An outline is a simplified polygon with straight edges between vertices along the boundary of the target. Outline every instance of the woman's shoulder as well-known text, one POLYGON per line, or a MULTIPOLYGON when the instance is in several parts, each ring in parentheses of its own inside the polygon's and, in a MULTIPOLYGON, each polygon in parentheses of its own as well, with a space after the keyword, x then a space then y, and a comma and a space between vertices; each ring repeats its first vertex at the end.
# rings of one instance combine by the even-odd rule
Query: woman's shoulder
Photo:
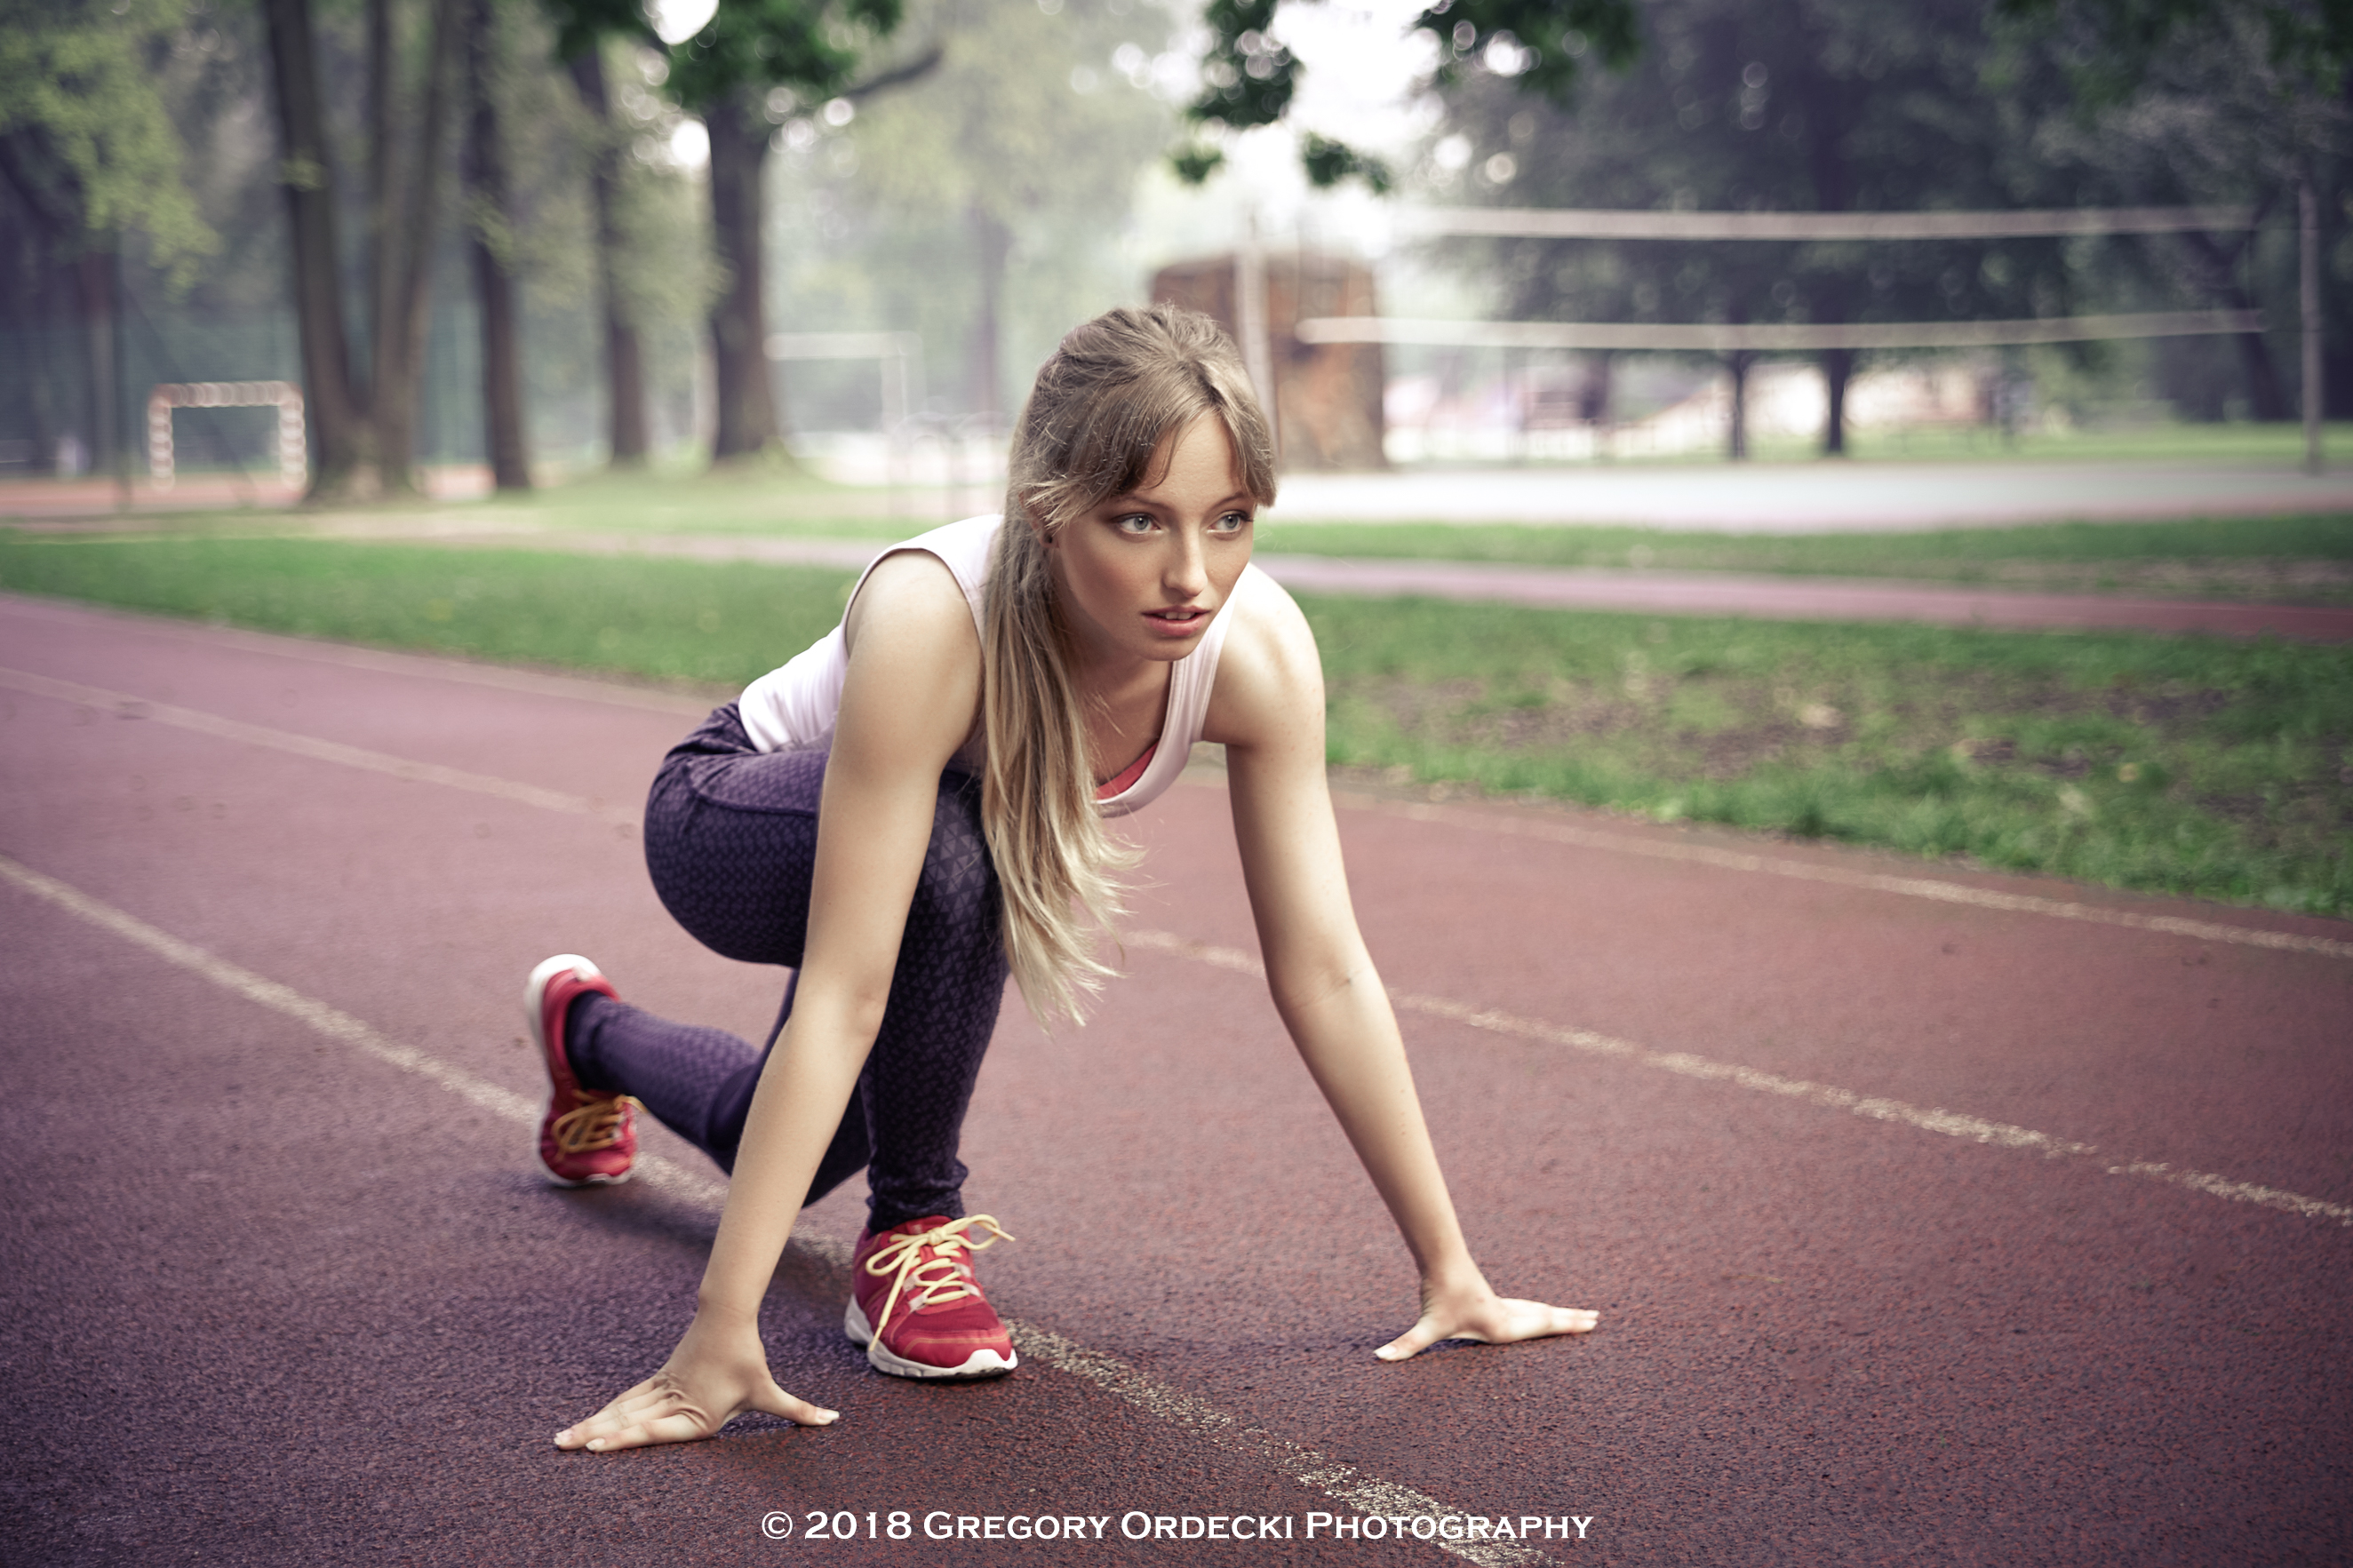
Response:
POLYGON ((960 604, 978 637, 988 563, 1001 518, 986 514, 949 524, 892 545, 871 563, 852 589, 843 622, 845 638, 854 640, 870 615, 869 605, 878 595, 892 600, 891 614, 908 609, 918 615, 943 615, 960 604))
POLYGON ((921 631, 943 635, 949 645, 969 643, 976 654, 979 631, 970 613, 967 591, 949 563, 934 553, 918 550, 901 550, 882 558, 870 567, 848 607, 842 626, 845 643, 854 651, 860 638, 878 629, 895 638, 921 631))
POLYGON ((1312 714, 1320 725, 1324 700, 1320 658, 1309 622, 1287 592, 1270 576, 1253 565, 1237 581, 1229 611, 1230 620, 1217 668, 1204 739, 1239 744, 1295 726, 1312 714))

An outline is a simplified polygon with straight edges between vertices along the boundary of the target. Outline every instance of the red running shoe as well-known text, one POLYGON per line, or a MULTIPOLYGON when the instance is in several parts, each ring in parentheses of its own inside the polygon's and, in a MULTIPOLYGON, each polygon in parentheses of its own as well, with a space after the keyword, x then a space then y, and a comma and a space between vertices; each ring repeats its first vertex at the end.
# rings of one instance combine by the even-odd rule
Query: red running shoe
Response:
POLYGON ((1018 1364, 1008 1331, 976 1284, 968 1254, 1010 1237, 990 1215, 956 1219, 933 1216, 903 1222, 879 1234, 862 1231, 852 1258, 853 1296, 845 1314, 845 1330, 851 1342, 866 1347, 870 1363, 885 1373, 913 1378, 970 1378, 1000 1375, 1018 1364), (987 1227, 986 1238, 972 1240, 966 1227, 987 1227))
POLYGON ((527 983, 523 1005, 531 1030, 539 1043, 552 1083, 538 1137, 537 1153, 552 1184, 567 1188, 627 1181, 636 1152, 635 1114, 638 1102, 628 1096, 591 1093, 579 1085, 566 1056, 564 1039, 565 1018, 571 1003, 587 992, 617 998, 613 988, 590 960, 569 953, 551 956, 534 968, 527 983))

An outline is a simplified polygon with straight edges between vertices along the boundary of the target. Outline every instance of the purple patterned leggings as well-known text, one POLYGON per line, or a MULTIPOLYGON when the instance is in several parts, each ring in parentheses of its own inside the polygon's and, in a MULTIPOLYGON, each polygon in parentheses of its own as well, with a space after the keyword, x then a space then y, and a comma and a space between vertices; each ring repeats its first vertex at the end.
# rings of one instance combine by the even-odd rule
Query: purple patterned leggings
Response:
MULTIPOLYGON (((998 888, 980 828, 978 781, 955 771, 943 773, 929 847, 908 920, 881 1026, 806 1202, 814 1202, 862 1167, 869 1170, 871 1226, 878 1230, 913 1217, 962 1217, 959 1134, 980 1063, 994 1030, 1008 970, 1000 939, 998 888)), ((665 758, 649 795, 643 836, 656 892, 682 927, 714 952, 740 961, 798 966, 805 944, 825 751, 761 753, 751 745, 733 703, 721 708, 665 758)), ((731 1171, 755 1085, 793 1004, 791 984, 765 1049, 720 1030, 676 1023, 596 994, 575 1004, 566 1021, 565 1047, 584 1088, 635 1095, 659 1119, 731 1171)))

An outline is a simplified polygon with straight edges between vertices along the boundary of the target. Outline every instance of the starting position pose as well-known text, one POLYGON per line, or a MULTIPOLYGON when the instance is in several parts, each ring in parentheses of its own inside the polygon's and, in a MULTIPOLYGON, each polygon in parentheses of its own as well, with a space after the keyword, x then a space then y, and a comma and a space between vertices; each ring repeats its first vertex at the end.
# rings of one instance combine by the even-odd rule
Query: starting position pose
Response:
POLYGON ((871 1211, 854 1254, 846 1329, 879 1370, 913 1377, 977 1377, 1013 1370, 1014 1347, 975 1279, 969 1255, 1003 1236, 992 1217, 963 1214, 958 1134, 1009 971, 1040 1016, 1071 1016, 1106 970, 1092 954, 1131 857, 1102 825, 1164 793, 1198 740, 1225 745, 1235 832, 1273 1001, 1303 1058, 1401 1232, 1420 1275, 1419 1320, 1376 1353, 1398 1361, 1446 1338, 1503 1342, 1591 1330, 1596 1314, 1498 1297, 1470 1256, 1424 1124, 1396 1020, 1355 923, 1325 775, 1324 689, 1311 630, 1285 592, 1250 565, 1254 512, 1274 497, 1271 434, 1231 343, 1208 318, 1161 306, 1113 311, 1072 331, 1041 370, 1013 440, 1005 516, 955 523, 893 549, 867 571, 837 631, 720 710, 667 757, 649 796, 643 839, 657 891, 686 929, 723 955, 797 970, 766 1053, 723 1032, 672 1023, 623 1005, 592 963, 566 953, 537 967, 525 1003, 554 1081, 539 1153, 559 1183, 611 1182, 628 1174, 638 1102, 729 1169, 733 1180, 691 1323, 663 1367, 554 1441, 600 1451, 707 1436, 744 1410, 818 1425, 836 1419, 772 1380, 756 1313, 799 1208, 865 1167, 871 1211))

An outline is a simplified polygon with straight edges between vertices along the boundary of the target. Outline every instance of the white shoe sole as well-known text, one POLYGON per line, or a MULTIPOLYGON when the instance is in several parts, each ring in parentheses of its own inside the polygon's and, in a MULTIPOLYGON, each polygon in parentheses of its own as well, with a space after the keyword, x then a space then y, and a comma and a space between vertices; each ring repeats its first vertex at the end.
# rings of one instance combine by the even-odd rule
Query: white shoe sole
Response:
MULTIPOLYGON (((540 1035, 546 987, 560 976, 575 972, 593 978, 602 978, 601 970, 590 960, 578 954, 564 953, 549 957, 534 967, 526 982, 523 1001, 528 1037, 538 1047, 543 1068, 546 1047, 540 1035)), ((553 1088, 543 1102, 542 1115, 533 1131, 530 1158, 549 1185, 567 1189, 618 1184, 628 1181, 632 1173, 627 1170, 617 1175, 573 1179, 562 1177, 547 1167, 538 1147, 538 1129, 544 1127, 553 1110, 553 1088)))
POLYGON ((1002 1375, 1018 1368, 1019 1356, 1001 1357, 993 1350, 978 1350, 957 1368, 944 1368, 909 1361, 890 1352, 874 1334, 853 1293, 845 1312, 844 1330, 851 1342, 865 1347, 870 1364, 879 1371, 892 1375, 918 1379, 969 1379, 1002 1375))

